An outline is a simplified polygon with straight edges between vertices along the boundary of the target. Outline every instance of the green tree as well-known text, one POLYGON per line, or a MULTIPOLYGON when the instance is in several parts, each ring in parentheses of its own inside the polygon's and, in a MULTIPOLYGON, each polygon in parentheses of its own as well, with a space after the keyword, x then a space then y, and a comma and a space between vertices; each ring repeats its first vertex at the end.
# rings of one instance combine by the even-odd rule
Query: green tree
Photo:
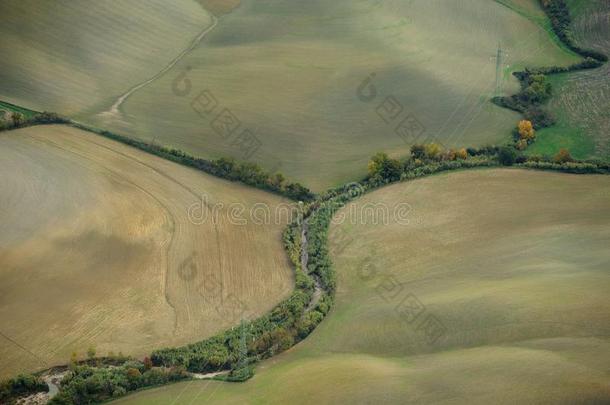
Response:
POLYGON ((424 159, 426 156, 426 149, 425 145, 420 145, 416 144, 416 145, 411 146, 411 154, 414 160, 415 159, 424 159))
POLYGON ((371 158, 368 164, 368 168, 369 176, 374 177, 378 176, 384 179, 391 180, 398 180, 400 177, 402 171, 400 162, 398 160, 389 158, 387 154, 382 152, 379 152, 371 158))
POLYGON ((13 126, 17 127, 21 125, 25 122, 25 116, 22 114, 18 112, 13 112, 12 115, 13 126))
POLYGON ((517 154, 514 148, 508 146, 504 146, 502 147, 501 147, 498 153, 498 159, 500 163, 501 164, 505 166, 511 166, 515 163, 517 156, 517 154))

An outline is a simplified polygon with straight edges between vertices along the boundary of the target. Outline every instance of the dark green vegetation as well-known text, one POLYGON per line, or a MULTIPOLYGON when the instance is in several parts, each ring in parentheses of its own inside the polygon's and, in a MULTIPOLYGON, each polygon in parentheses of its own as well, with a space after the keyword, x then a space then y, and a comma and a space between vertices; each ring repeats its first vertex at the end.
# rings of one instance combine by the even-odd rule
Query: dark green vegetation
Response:
POLYGON ((572 20, 567 2, 564 0, 539 0, 544 9, 549 17, 554 30, 557 35, 562 41, 566 45, 573 51, 587 58, 591 58, 601 62, 608 62, 608 56, 604 53, 589 49, 586 49, 580 46, 576 43, 572 29, 572 20))
POLYGON ((127 392, 149 387, 171 383, 188 378, 188 375, 183 368, 177 367, 172 368, 152 367, 150 363, 136 360, 130 360, 117 367, 109 368, 92 367, 87 365, 74 365, 61 383, 61 392, 50 400, 49 404, 62 405, 82 404, 105 401, 109 399, 124 396, 127 392))
POLYGON ((48 386, 40 377, 29 374, 21 374, 16 377, 0 382, 0 403, 4 404, 11 403, 20 397, 30 395, 39 392, 48 392, 48 386))

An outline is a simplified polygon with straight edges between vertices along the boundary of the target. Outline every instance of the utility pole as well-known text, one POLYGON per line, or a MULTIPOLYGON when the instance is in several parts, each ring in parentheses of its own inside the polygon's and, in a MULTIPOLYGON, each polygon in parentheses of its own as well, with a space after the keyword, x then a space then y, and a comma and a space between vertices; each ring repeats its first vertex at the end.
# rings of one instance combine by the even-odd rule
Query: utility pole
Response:
POLYGON ((494 96, 499 96, 501 92, 502 82, 502 76, 503 60, 504 56, 508 56, 508 54, 505 55, 499 42, 497 50, 496 55, 491 57, 496 59, 495 87, 494 96))

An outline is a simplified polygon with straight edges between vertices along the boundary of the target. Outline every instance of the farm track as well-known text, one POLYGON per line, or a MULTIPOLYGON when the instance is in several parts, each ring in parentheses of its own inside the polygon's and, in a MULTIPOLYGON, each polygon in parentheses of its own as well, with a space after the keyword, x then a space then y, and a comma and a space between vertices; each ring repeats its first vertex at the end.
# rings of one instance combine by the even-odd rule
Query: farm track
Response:
POLYGON ((171 61, 169 64, 156 74, 150 78, 130 88, 127 92, 120 96, 110 108, 110 109, 99 114, 99 116, 113 118, 119 117, 121 113, 120 110, 121 105, 132 95, 139 90, 160 78, 171 69, 182 59, 189 53, 202 41, 205 36, 215 28, 218 22, 218 18, 212 14, 210 14, 212 20, 212 24, 201 32, 196 38, 191 41, 190 45, 171 61))

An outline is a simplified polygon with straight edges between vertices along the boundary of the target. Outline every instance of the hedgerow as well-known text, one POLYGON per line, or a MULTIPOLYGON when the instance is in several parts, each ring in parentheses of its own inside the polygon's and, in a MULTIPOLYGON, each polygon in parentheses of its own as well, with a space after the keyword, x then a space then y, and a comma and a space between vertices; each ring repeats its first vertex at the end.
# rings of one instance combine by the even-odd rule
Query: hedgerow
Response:
POLYGON ((231 158, 221 158, 214 160, 210 160, 194 157, 182 151, 134 139, 105 130, 100 130, 80 123, 72 122, 71 124, 77 128, 96 133, 103 136, 177 163, 197 169, 218 177, 232 181, 238 181, 251 186, 282 195, 294 200, 307 202, 312 200, 316 197, 309 189, 298 183, 285 183, 281 174, 277 173, 268 173, 255 163, 245 162, 238 162, 231 158))
POLYGON ((48 392, 49 389, 47 385, 40 377, 29 374, 21 374, 13 378, 0 382, 0 404, 10 404, 15 402, 19 398, 27 395, 31 395, 40 392, 48 392))
POLYGON ((55 113, 47 112, 37 113, 31 117, 27 117, 23 114, 17 112, 13 112, 8 116, 4 117, 0 116, 0 131, 3 131, 21 128, 37 125, 50 124, 66 124, 70 122, 67 118, 61 116, 55 113))
POLYGON ((569 49, 583 57, 583 61, 567 67, 554 66, 531 69, 512 73, 520 82, 521 89, 519 93, 508 97, 494 97, 491 101, 502 107, 522 113, 525 119, 531 121, 536 129, 549 127, 555 124, 555 118, 541 106, 551 95, 551 87, 546 80, 546 76, 556 74, 598 68, 608 61, 607 55, 597 51, 585 49, 576 44, 571 29, 571 16, 565 0, 539 0, 542 7, 550 20, 554 31, 558 37, 569 49))

